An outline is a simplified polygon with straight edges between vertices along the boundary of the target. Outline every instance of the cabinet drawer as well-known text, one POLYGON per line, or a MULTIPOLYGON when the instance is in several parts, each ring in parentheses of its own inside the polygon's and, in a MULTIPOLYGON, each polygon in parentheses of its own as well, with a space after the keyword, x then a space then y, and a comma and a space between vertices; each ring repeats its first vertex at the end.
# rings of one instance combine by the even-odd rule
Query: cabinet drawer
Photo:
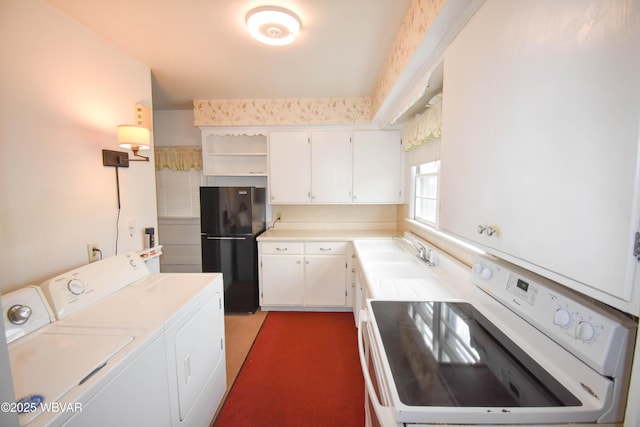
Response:
POLYGON ((307 242, 304 244, 305 254, 310 255, 317 255, 340 254, 346 254, 346 249, 348 242, 307 242))
POLYGON ((303 242, 261 242, 260 244, 261 254, 303 254, 303 242))

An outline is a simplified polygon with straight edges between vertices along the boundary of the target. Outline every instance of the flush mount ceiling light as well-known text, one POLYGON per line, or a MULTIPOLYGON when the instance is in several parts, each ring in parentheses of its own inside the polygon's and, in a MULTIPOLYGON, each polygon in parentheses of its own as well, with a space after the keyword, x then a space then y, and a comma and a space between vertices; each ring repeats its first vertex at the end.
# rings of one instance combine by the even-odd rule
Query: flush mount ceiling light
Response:
POLYGON ((246 21, 250 34, 260 42, 272 45, 284 45, 292 43, 295 39, 300 31, 301 25, 299 18, 292 12, 283 8, 272 6, 265 6, 251 10, 246 17, 246 21))

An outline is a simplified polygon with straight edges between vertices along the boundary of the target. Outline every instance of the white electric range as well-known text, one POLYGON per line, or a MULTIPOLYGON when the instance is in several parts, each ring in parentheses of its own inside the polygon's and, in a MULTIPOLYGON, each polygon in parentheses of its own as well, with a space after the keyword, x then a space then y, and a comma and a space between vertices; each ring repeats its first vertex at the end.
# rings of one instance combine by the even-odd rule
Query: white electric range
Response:
POLYGON ((45 296, 42 304, 29 302, 33 313, 24 324, 35 323, 36 316, 42 319, 35 331, 21 337, 12 323, 6 335, 14 340, 8 346, 17 401, 39 403, 20 415, 21 426, 106 426, 110 425, 201 426, 210 422, 226 389, 226 370, 224 352, 224 318, 221 274, 151 274, 142 260, 134 252, 109 258, 68 272, 43 283, 40 288, 25 289, 3 297, 3 305, 9 310, 17 305, 28 306, 20 294, 28 291, 45 296), (47 302, 51 308, 46 315, 37 313, 47 302), (51 410, 50 404, 64 405, 64 410, 51 410))
POLYGON ((425 300, 404 299, 395 287, 391 299, 370 299, 360 317, 359 340, 361 362, 366 384, 366 417, 368 426, 426 426, 444 424, 469 425, 618 425, 623 422, 637 322, 627 316, 531 273, 491 257, 478 257, 467 288, 463 293, 456 284, 439 283, 435 293, 442 297, 425 300), (447 286, 459 288, 447 296, 447 286))

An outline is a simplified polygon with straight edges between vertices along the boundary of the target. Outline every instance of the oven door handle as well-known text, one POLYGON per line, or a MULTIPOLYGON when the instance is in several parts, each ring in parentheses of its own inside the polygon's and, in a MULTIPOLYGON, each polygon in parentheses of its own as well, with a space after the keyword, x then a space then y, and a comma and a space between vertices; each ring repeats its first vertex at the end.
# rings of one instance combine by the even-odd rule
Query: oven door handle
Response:
POLYGON ((369 370, 364 347, 363 333, 367 333, 368 315, 365 310, 360 310, 358 324, 358 346, 360 362, 365 383, 365 387, 379 424, 382 427, 396 427, 398 424, 395 419, 393 407, 385 406, 379 401, 378 396, 375 390, 369 370))

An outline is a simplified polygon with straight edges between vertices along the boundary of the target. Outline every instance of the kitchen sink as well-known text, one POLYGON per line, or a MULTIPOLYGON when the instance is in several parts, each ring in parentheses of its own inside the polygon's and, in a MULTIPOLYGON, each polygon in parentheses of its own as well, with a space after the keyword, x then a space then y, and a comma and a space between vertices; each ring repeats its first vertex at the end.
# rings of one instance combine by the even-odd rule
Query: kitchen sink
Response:
POLYGON ((358 249, 359 253, 380 252, 385 252, 403 250, 402 246, 397 240, 385 239, 380 239, 378 240, 359 240, 354 242, 358 249))
POLYGON ((363 263, 391 262, 408 262, 412 260, 415 256, 403 251, 397 249, 392 251, 393 250, 374 251, 365 253, 360 257, 363 263))
POLYGON ((379 279, 391 278, 402 279, 417 279, 427 277, 431 275, 428 266, 417 260, 411 260, 413 261, 383 262, 375 262, 367 263, 364 269, 367 276, 379 279))

